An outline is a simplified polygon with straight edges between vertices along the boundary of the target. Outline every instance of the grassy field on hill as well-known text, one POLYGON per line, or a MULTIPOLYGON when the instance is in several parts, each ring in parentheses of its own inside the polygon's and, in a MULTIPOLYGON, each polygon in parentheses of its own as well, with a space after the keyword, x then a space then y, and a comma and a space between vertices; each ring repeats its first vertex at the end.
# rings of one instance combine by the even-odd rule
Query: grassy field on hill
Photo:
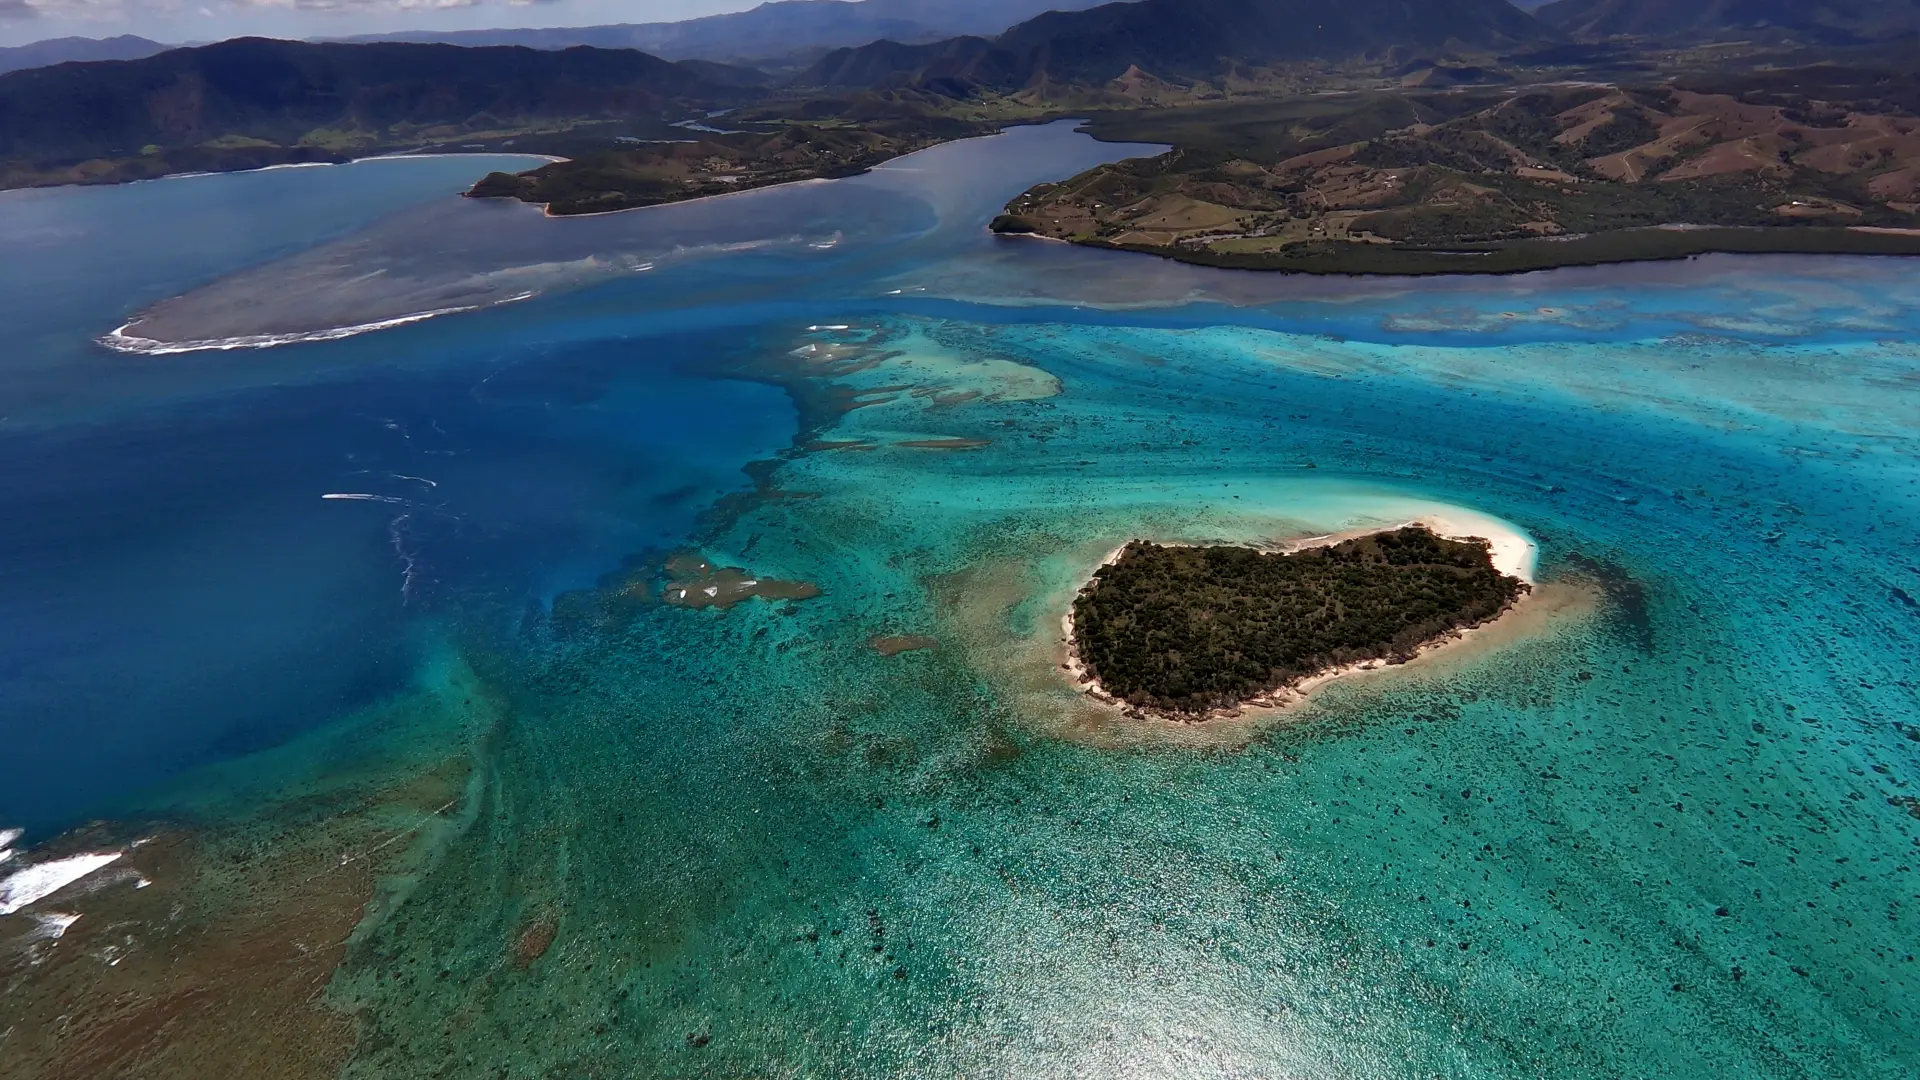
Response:
POLYGON ((1028 192, 1011 202, 994 228, 1219 265, 1342 272, 1472 272, 1690 255, 1710 250, 1920 254, 1920 166, 1920 120, 1902 82, 1836 80, 1829 71, 1813 97, 1779 77, 1691 86, 1677 81, 1649 87, 1575 86, 1423 92, 1381 91, 1107 113, 1092 120, 1092 133, 1106 139, 1169 142, 1177 149, 1159 158, 1122 162, 1028 192))

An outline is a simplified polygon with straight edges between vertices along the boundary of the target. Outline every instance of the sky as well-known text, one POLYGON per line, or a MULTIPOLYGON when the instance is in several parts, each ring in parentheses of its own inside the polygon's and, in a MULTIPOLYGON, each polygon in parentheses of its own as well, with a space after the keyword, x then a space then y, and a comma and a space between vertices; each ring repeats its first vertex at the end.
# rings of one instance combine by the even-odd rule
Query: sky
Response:
POLYGON ((168 43, 200 42, 252 34, 298 38, 415 29, 590 25, 606 23, 672 21, 756 6, 759 0, 0 0, 0 45, 14 45, 59 36, 106 37, 129 33, 168 43))

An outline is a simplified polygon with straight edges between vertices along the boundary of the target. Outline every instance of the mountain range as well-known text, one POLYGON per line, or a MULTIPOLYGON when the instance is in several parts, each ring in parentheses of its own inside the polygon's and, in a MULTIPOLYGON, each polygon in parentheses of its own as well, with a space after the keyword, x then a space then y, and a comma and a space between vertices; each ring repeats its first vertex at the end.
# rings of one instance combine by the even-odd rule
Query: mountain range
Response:
POLYGON ((1503 0, 1142 0, 1071 12, 1053 11, 1013 27, 995 39, 964 37, 923 45, 884 41, 833 52, 816 63, 799 81, 825 87, 944 83, 1011 89, 1039 82, 1103 84, 1137 67, 1163 78, 1209 78, 1238 66, 1377 55, 1393 47, 1437 49, 1452 47, 1503 48, 1553 37, 1545 25, 1503 0))
POLYGON ((138 36, 125 35, 104 39, 69 37, 50 39, 13 47, 0 47, 0 73, 70 62, 85 62, 140 59, 164 51, 168 46, 138 36))
POLYGON ((1677 3, 1672 0, 1556 0, 1539 8, 1536 15, 1546 24, 1571 37, 1589 39, 1628 36, 1672 41, 1707 40, 1730 34, 1749 33, 1788 37, 1817 43, 1848 44, 1920 32, 1920 0, 1705 0, 1693 3, 1677 3))
POLYGON ((134 61, 39 68, 0 75, 0 160, 72 161, 140 155, 171 147, 305 147, 339 152, 459 136, 466 132, 509 129, 541 121, 621 120, 686 111, 685 101, 707 106, 743 100, 767 79, 757 71, 704 62, 674 63, 632 50, 479 48, 397 43, 358 45, 236 39, 205 47, 176 49, 134 61))
MULTIPOLYGON (((1776 0, 1710 0, 1685 8, 1660 0, 1554 0, 1532 15, 1505 0, 1142 0, 1044 12, 991 37, 965 34, 928 41, 875 40, 826 52, 796 76, 700 58, 670 60, 630 47, 647 35, 678 35, 677 51, 754 52, 780 44, 790 56, 812 30, 864 36, 895 19, 917 27, 993 26, 1042 6, 1081 0, 783 0, 746 12, 677 24, 500 33, 547 45, 606 32, 620 48, 235 40, 104 63, 63 63, 0 74, 0 186, 121 180, 185 170, 242 168, 422 147, 512 146, 568 155, 600 153, 636 139, 679 139, 686 131, 669 126, 705 111, 753 105, 737 120, 868 125, 881 118, 902 128, 893 137, 920 138, 949 120, 965 128, 1029 118, 1088 99, 1088 90, 1151 105, 1190 103, 1207 95, 1295 93, 1325 80, 1397 81, 1402 88, 1502 81, 1501 57, 1540 57, 1595 38, 1708 39, 1731 33, 1772 40, 1853 42, 1920 26, 1920 0, 1825 0, 1803 7, 1776 0)), ((125 37, 105 42, 42 42, 39 58, 116 49, 136 53, 161 46, 125 37)), ((1646 55, 1638 45, 1603 40, 1601 48, 1646 55)))
POLYGON ((1052 9, 1082 10, 1100 0, 778 0, 744 11, 669 23, 619 24, 572 28, 479 30, 442 32, 422 31, 360 36, 344 40, 430 42, 472 46, 517 45, 545 49, 585 46, 636 49, 670 59, 700 59, 731 62, 763 62, 882 40, 928 42, 961 35, 991 35, 1052 9))

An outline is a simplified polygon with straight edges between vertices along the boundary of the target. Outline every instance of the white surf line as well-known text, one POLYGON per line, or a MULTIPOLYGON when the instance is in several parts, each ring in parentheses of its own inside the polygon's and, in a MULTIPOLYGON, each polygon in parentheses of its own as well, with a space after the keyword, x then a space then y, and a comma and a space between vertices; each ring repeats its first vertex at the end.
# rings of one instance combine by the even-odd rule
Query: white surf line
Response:
POLYGON ((223 351, 272 348, 284 345, 333 341, 446 316, 478 311, 533 299, 541 295, 536 291, 524 291, 500 300, 431 310, 363 324, 312 331, 283 334, 244 335, 229 338, 166 342, 127 333, 142 320, 136 318, 97 340, 99 344, 116 351, 141 355, 171 355, 200 351, 223 351))
POLYGON ((203 351, 224 351, 271 348, 285 345, 331 341, 415 323, 438 317, 475 311, 490 305, 466 305, 428 311, 368 323, 322 330, 279 334, 242 335, 228 338, 165 342, 128 333, 140 320, 125 324, 99 339, 100 344, 115 351, 139 355, 158 356, 203 351))
POLYGON ((398 504, 405 505, 407 500, 395 497, 364 493, 328 493, 320 496, 322 500, 347 501, 366 501, 391 504, 398 504))
POLYGON ((122 851, 78 855, 29 866, 0 881, 0 916, 11 915, 122 858, 122 851))

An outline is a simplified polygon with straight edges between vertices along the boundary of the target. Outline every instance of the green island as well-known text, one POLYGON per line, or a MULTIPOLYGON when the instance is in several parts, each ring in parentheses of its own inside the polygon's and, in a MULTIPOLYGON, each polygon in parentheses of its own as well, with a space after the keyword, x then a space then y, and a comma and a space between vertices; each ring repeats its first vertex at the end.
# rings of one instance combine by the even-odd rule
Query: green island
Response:
POLYGON ((1526 583, 1497 571, 1485 541, 1443 539, 1424 527, 1410 526, 1286 554, 1229 546, 1167 546, 1135 540, 1096 573, 1072 606, 1070 644, 1078 664, 1098 695, 1159 717, 1192 722, 1251 703, 1333 669, 1370 662, 1404 663, 1425 646, 1498 617, 1530 589, 1526 583))

